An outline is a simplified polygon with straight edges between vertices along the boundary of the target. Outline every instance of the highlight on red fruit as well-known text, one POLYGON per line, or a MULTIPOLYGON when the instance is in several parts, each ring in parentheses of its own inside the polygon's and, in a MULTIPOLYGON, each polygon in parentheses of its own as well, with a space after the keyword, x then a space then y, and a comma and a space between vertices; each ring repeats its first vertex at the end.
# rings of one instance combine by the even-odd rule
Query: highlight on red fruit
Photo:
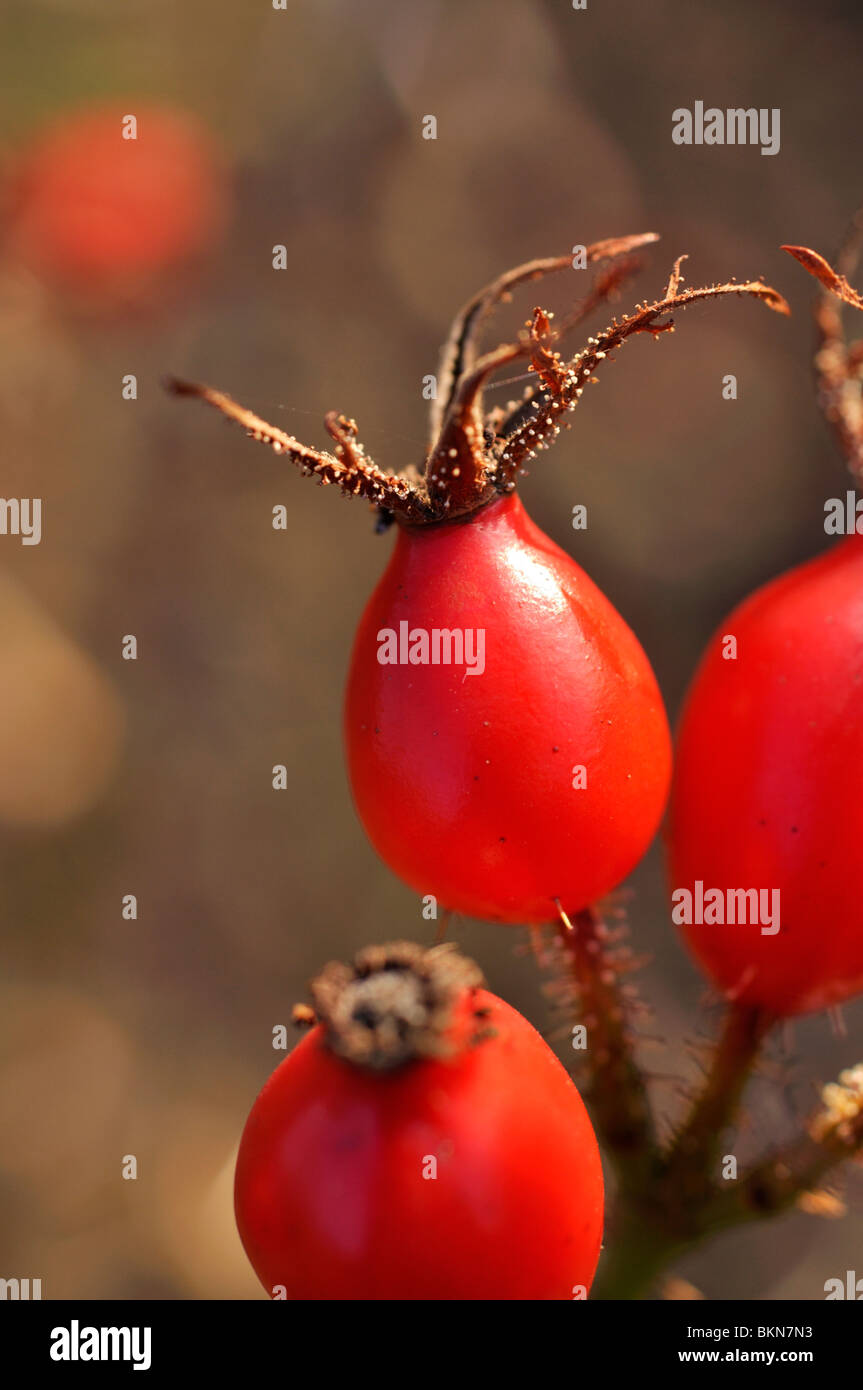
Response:
POLYGON ((235 1182, 235 1210, 242 1243, 263 1286, 272 1298, 342 1300, 568 1300, 587 1297, 599 1256, 603 1219, 603 1178, 596 1138, 579 1094, 558 1059, 523 1016, 484 988, 478 967, 447 945, 428 949, 401 942, 360 951, 351 965, 330 964, 312 986, 315 1026, 271 1076, 252 1108, 240 1143, 235 1182))
POLYGON ((696 302, 731 294, 756 298, 781 314, 789 311, 781 296, 759 280, 683 289, 682 257, 675 262, 661 297, 610 323, 567 362, 559 347, 571 329, 611 298, 639 265, 633 253, 658 239, 650 233, 604 240, 585 248, 584 265, 601 265, 588 292, 559 327, 537 306, 519 339, 482 355, 478 335, 489 316, 519 285, 573 269, 571 256, 534 260, 504 274, 469 299, 456 317, 443 352, 431 414, 429 445, 420 467, 388 474, 365 455, 355 421, 332 411, 324 423, 335 445, 332 453, 310 448, 216 390, 172 379, 174 393, 201 398, 324 484, 374 504, 382 530, 396 521, 399 534, 390 561, 358 627, 346 695, 344 725, 351 785, 360 819, 384 862, 420 894, 435 897, 442 907, 501 923, 544 923, 581 910, 616 887, 646 852, 662 817, 670 776, 670 736, 662 700, 648 659, 626 622, 584 572, 531 521, 514 491, 529 462, 558 437, 594 376, 631 337, 660 337, 674 327, 673 314, 696 302), (485 412, 482 391, 498 370, 522 360, 534 377, 521 399, 485 412))
POLYGON ((171 106, 131 100, 125 104, 87 107, 61 112, 18 153, 13 165, 4 242, 7 252, 45 278, 91 293, 152 277, 209 248, 224 229, 228 195, 224 163, 213 136, 195 116, 171 106))

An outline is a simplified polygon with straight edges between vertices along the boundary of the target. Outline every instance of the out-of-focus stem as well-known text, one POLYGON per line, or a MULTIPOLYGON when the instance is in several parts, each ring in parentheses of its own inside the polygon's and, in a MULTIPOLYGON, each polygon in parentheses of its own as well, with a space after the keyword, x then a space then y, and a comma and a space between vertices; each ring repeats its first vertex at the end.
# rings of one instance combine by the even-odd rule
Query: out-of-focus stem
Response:
POLYGON ((838 1163, 863 1153, 863 1064, 849 1069, 824 1089, 822 1108, 810 1119, 805 1133, 793 1143, 768 1155, 736 1180, 723 1178, 718 1165, 725 1133, 734 1120, 760 1047, 777 1020, 760 1010, 736 1001, 728 1007, 704 1083, 669 1146, 658 1141, 645 1077, 637 1064, 620 975, 626 963, 612 946, 601 913, 589 907, 570 917, 559 907, 558 942, 577 1001, 577 1015, 587 1032, 583 1093, 601 1144, 616 1169, 617 1186, 607 1226, 606 1240, 591 1298, 603 1300, 630 1300, 648 1297, 665 1269, 685 1253, 727 1227, 764 1219, 797 1203, 803 1194, 811 1193, 838 1163))
POLYGON ((637 1207, 621 1213, 623 1218, 609 1233, 590 1296, 593 1301, 626 1301, 639 1300, 647 1296, 665 1269, 688 1248, 689 1242, 676 1242, 665 1227, 650 1220, 637 1207))
POLYGON ((645 1080, 636 1062, 616 962, 609 950, 605 924, 594 907, 577 912, 572 920, 559 907, 558 939, 568 961, 580 1002, 579 1016, 587 1031, 585 1100, 604 1146, 617 1167, 622 1190, 645 1182, 658 1157, 658 1146, 645 1080))
POLYGON ((735 1002, 728 1009, 706 1079, 692 1109, 680 1128, 665 1161, 669 1171, 683 1180, 694 1177, 698 1180, 713 1181, 712 1171, 721 1147, 723 1132, 733 1119, 751 1070, 763 1041, 775 1021, 758 1009, 735 1002))

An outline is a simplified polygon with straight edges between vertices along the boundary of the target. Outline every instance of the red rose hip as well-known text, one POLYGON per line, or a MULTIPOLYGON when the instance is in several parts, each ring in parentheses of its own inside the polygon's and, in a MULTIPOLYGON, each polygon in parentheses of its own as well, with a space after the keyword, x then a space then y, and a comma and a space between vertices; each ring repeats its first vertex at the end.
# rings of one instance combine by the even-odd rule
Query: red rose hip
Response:
MULTIPOLYGON (((852 495, 849 534, 829 552, 773 580, 739 605, 714 636, 689 692, 679 730, 668 839, 671 887, 692 894, 697 883, 724 894, 763 893, 770 915, 734 912, 735 922, 690 921, 683 928, 688 944, 713 980, 729 995, 775 1016, 788 1016, 838 1004, 863 990, 863 908, 859 870, 863 825, 860 774, 863 767, 863 541, 852 495)), ((806 247, 785 247, 826 289, 817 302, 819 399, 858 480, 863 479, 863 421, 860 414, 859 345, 846 343, 840 300, 863 310, 863 297, 817 253, 806 247)), ((848 270, 861 242, 858 224, 841 259, 848 270)), ((842 516, 846 509, 830 501, 824 511, 842 516)))
POLYGON ((224 169, 212 137, 193 116, 174 108, 132 101, 128 107, 96 106, 62 113, 21 152, 12 179, 7 243, 14 254, 44 276, 88 293, 112 292, 161 273, 178 262, 202 252, 219 236, 225 220, 227 197, 224 169), (135 138, 123 138, 130 117, 135 117, 135 138))
POLYGON ((709 646, 694 681, 679 727, 668 834, 671 887, 691 891, 698 880, 708 889, 778 892, 779 920, 726 923, 692 923, 681 928, 696 957, 723 991, 781 1017, 838 1003, 863 989, 863 899, 857 867, 863 842, 863 800, 860 795, 860 770, 863 766, 863 538, 854 535, 824 555, 776 579, 747 599, 727 618, 709 646), (722 657, 726 634, 737 639, 737 659, 722 657))
POLYGON ((646 655, 624 620, 582 569, 533 523, 514 493, 460 523, 400 528, 392 559, 359 624, 346 694, 345 729, 351 783, 361 820, 383 859, 420 894, 434 893, 444 905, 475 917, 513 923, 551 921, 558 915, 555 899, 574 911, 612 890, 641 858, 662 816, 670 774, 670 738, 662 699, 646 655), (442 627, 452 635, 440 656, 481 655, 475 662, 381 663, 382 633, 434 633, 442 627))
POLYGON ((547 1045, 519 1013, 481 987, 478 969, 447 947, 425 951, 407 942, 360 952, 352 966, 329 966, 312 988, 320 1021, 270 1077, 250 1113, 239 1149, 235 1188, 236 1221, 247 1253, 264 1287, 274 1297, 321 1300, 567 1300, 587 1295, 599 1255, 603 1216, 603 1174, 593 1128, 575 1086, 547 1045))

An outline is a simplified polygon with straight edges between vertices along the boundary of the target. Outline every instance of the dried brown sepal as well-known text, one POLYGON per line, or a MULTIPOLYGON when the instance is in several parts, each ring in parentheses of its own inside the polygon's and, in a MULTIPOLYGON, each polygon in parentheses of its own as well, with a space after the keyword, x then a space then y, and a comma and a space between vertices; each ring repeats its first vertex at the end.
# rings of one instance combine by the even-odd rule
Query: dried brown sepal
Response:
MULTIPOLYGON (((480 504, 495 493, 497 472, 494 456, 489 456, 485 440, 497 438, 500 421, 498 411, 483 417, 482 390, 494 372, 518 360, 537 356, 538 340, 533 326, 514 343, 504 344, 478 358, 471 354, 465 359, 427 468, 427 487, 432 506, 442 508, 446 514, 456 515, 480 504)), ((560 340, 567 331, 601 303, 605 302, 634 267, 630 260, 598 277, 585 301, 553 332, 544 311, 536 308, 534 315, 543 315, 545 322, 543 352, 548 352, 547 361, 555 360, 554 377, 556 388, 553 394, 540 373, 540 387, 526 393, 519 409, 526 409, 529 400, 543 399, 552 394, 560 395, 565 383, 565 370, 559 362, 559 354, 552 354, 546 343, 560 340)), ((604 256, 620 253, 620 248, 628 248, 656 238, 651 234, 596 243, 604 256)), ((590 247, 587 252, 589 261, 596 248, 590 247)))
POLYGON ((633 252, 659 240, 659 234, 651 232, 642 234, 632 234, 621 237, 609 238, 595 242, 586 248, 586 259, 588 264, 593 264, 605 260, 615 259, 633 252))
POLYGON ((505 344, 477 360, 470 371, 460 379, 437 442, 428 460, 425 478, 430 504, 442 516, 454 516, 474 508, 494 494, 493 463, 486 446, 486 427, 482 412, 482 389, 487 379, 498 369, 530 354, 529 347, 523 339, 514 344, 505 344))
MULTIPOLYGON (((459 381, 472 367, 478 355, 478 341, 480 330, 496 306, 510 297, 514 289, 523 284, 572 267, 572 254, 563 256, 535 259, 502 274, 470 298, 456 315, 442 353, 438 373, 438 396, 432 404, 430 418, 431 433, 429 448, 434 447, 446 415, 451 407, 459 381)), ((586 264, 592 264, 626 255, 659 239, 655 232, 601 240, 585 248, 586 264)))
POLYGON ((555 341, 561 341, 572 329, 581 323, 604 304, 617 298, 620 288, 643 268, 644 260, 634 255, 615 262, 597 273, 590 289, 585 297, 567 314, 561 318, 553 334, 555 341))
POLYGON ((551 334, 551 325, 549 315, 538 306, 534 311, 530 329, 530 352, 531 368, 537 375, 542 385, 551 396, 558 396, 563 389, 566 378, 565 373, 560 363, 560 352, 555 353, 548 345, 551 334))
POLYGON ((859 212, 854 219, 837 258, 838 270, 818 253, 807 247, 783 246, 825 288, 815 304, 815 318, 819 336, 819 346, 814 365, 818 387, 818 402, 823 414, 834 430, 856 481, 863 481, 863 345, 860 341, 848 343, 843 323, 842 304, 863 310, 863 298, 852 286, 847 277, 856 267, 863 238, 863 216, 859 212))
POLYGON ((520 284, 562 271, 571 265, 571 257, 564 256, 538 259, 525 263, 502 275, 471 297, 456 316, 442 351, 438 371, 436 399, 431 403, 429 448, 433 448, 437 441, 444 419, 452 406, 459 383, 476 361, 479 330, 496 305, 506 299, 520 284))
MULTIPOLYGON (((494 495, 495 464, 486 447, 487 437, 495 438, 499 416, 484 417, 482 394, 486 382, 497 369, 531 355, 533 344, 529 336, 522 335, 516 343, 504 344, 480 357, 476 354, 479 328, 492 309, 519 284, 571 267, 570 256, 533 261, 506 273, 471 300, 456 319, 441 362, 438 400, 432 404, 432 443, 426 475, 430 504, 443 515, 455 516, 480 505, 494 495)), ((623 279, 637 267, 631 255, 618 272, 598 276, 585 300, 571 313, 554 336, 559 339, 601 303, 610 298, 623 279)), ((654 232, 604 240, 586 248, 586 264, 621 257, 658 239, 654 232)))
POLYGON ((427 503, 420 489, 407 478, 384 472, 366 456, 356 441, 356 425, 337 412, 329 412, 325 422, 329 433, 337 442, 336 455, 310 448, 278 428, 269 424, 226 394, 203 385, 171 377, 164 383, 172 394, 200 399, 240 426, 255 440, 266 444, 295 464, 307 475, 314 475, 322 486, 335 485, 345 496, 360 496, 377 506, 416 520, 422 520, 428 512, 427 503))
MULTIPOLYGON (((512 489, 517 471, 537 450, 545 448, 560 429, 560 420, 564 412, 575 408, 585 385, 594 380, 593 374, 606 359, 630 337, 647 332, 655 337, 674 328, 674 320, 666 316, 695 302, 729 295, 748 296, 758 299, 775 311, 787 315, 791 309, 778 292, 760 280, 738 283, 734 282, 674 292, 653 303, 639 306, 634 313, 619 321, 615 320, 607 329, 589 340, 588 344, 566 367, 567 380, 560 394, 536 410, 534 419, 526 422, 504 442, 498 453, 497 465, 492 474, 495 485, 502 490, 512 489)), ((679 262, 677 262, 669 283, 679 282, 679 262)))
MULTIPOLYGON (((552 337, 555 342, 561 342, 573 328, 590 316, 601 305, 616 299, 622 286, 641 270, 643 262, 639 258, 630 257, 613 264, 597 275, 587 296, 555 326, 552 337)), ((539 381, 525 390, 521 399, 505 408, 496 407, 486 415, 485 423, 487 431, 497 440, 509 438, 550 396, 539 381)))
POLYGON ((835 270, 825 258, 812 249, 801 246, 784 245, 780 248, 792 256, 831 293, 847 304, 863 311, 863 296, 851 285, 846 277, 835 270))
POLYGON ((597 278, 590 293, 554 332, 544 318, 542 327, 477 358, 476 335, 483 318, 518 284, 572 264, 568 256, 531 262, 505 274, 472 299, 458 319, 447 352, 445 407, 439 434, 420 471, 412 466, 397 473, 386 473, 368 458, 358 440, 355 422, 333 411, 326 418, 326 428, 336 443, 333 454, 310 448, 225 395, 208 387, 174 379, 166 384, 175 394, 200 398, 325 485, 335 485, 346 496, 361 496, 377 507, 380 530, 395 518, 412 525, 462 517, 515 486, 514 478, 526 459, 559 432, 561 415, 574 407, 599 363, 631 336, 646 331, 656 336, 673 328, 670 312, 697 300, 731 294, 756 296, 779 312, 790 312, 782 297, 760 281, 719 285, 680 292, 680 257, 672 271, 665 296, 606 329, 567 364, 553 346, 572 325, 615 292, 634 267, 632 259, 621 260, 635 249, 657 239, 654 233, 600 241, 587 248, 587 262, 615 259, 622 261, 597 278), (521 402, 483 416, 482 391, 495 371, 519 359, 530 359, 539 379, 521 402))
MULTIPOLYGON (((456 1047, 451 1033, 456 1006, 465 993, 483 985, 483 976, 476 964, 447 942, 427 949, 414 943, 402 941, 360 950, 351 963, 331 962, 312 983, 311 992, 317 1014, 323 1026, 325 1042, 333 1052, 352 1063, 376 1070, 389 1070, 415 1059, 451 1056, 456 1047)), ((479 1020, 476 1031, 485 1031, 484 1020, 479 1020)), ((476 1040, 468 1036, 465 1045, 476 1040)))
POLYGON ((684 254, 677 258, 673 266, 666 289, 665 294, 666 299, 673 297, 678 293, 683 277, 681 271, 681 267, 684 260, 688 259, 688 256, 684 254))

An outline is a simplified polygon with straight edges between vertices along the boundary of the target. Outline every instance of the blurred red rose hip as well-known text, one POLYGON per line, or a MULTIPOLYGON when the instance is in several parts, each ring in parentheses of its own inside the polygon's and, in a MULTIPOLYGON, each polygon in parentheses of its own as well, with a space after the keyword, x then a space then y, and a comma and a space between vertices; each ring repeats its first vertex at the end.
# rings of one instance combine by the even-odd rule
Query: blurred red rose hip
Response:
POLYGON ((98 290, 128 279, 149 278, 206 249, 217 238, 225 222, 227 195, 225 171, 212 137, 197 119, 172 107, 130 102, 124 107, 99 107, 61 113, 19 153, 11 181, 6 242, 10 253, 42 275, 81 289, 98 290), (136 138, 126 138, 133 128, 136 138))
POLYGON ((603 1178, 596 1138, 578 1091, 558 1060, 523 1016, 482 987, 478 968, 446 947, 426 951, 408 942, 360 951, 352 966, 329 965, 312 987, 319 1022, 274 1072, 254 1104, 242 1137, 236 1170, 235 1207, 239 1231, 250 1261, 270 1296, 304 1300, 567 1300, 587 1294, 597 1264, 603 1224, 603 1178))

